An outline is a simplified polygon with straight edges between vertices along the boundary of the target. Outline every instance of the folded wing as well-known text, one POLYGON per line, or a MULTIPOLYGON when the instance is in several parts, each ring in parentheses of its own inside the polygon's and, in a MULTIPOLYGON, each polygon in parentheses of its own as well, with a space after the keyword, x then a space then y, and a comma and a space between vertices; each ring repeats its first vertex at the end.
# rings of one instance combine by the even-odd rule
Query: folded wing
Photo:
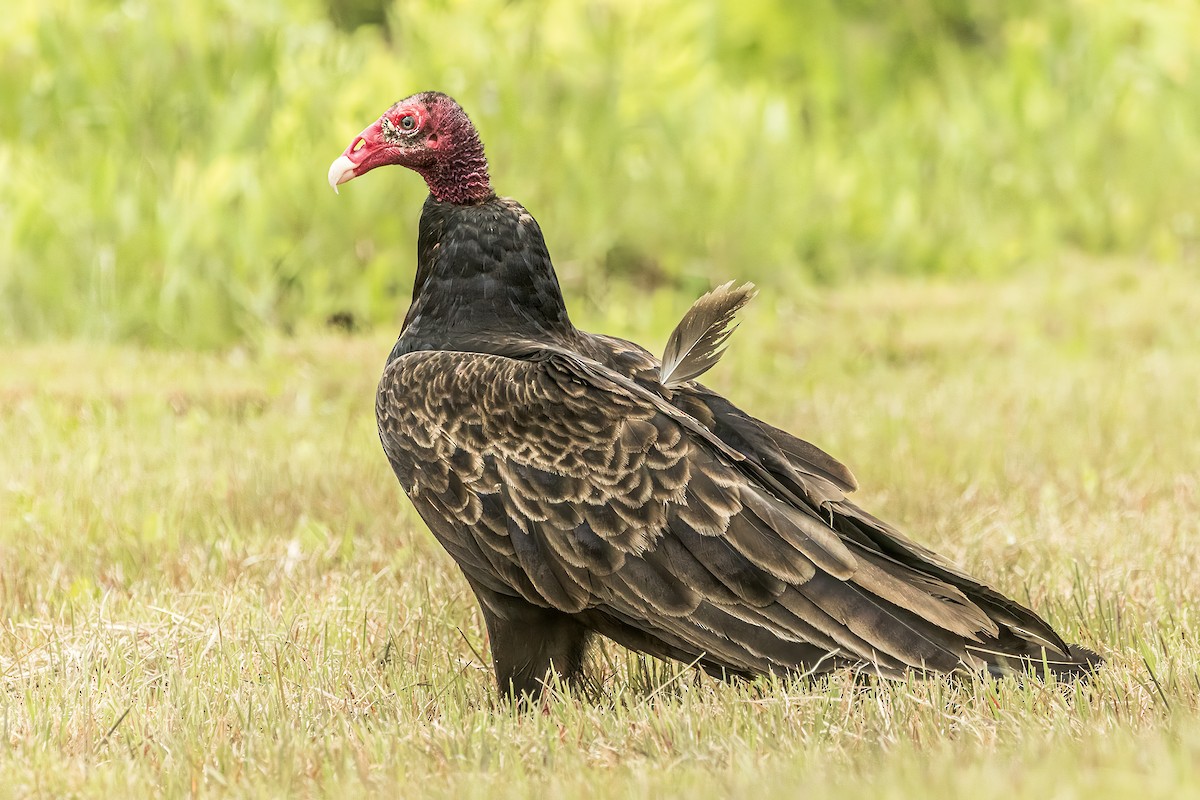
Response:
MULTIPOLYGON (((383 375, 377 407, 381 438, 398 476, 427 523, 472 580, 488 589, 575 615, 618 641, 655 654, 701 661, 707 668, 754 674, 852 666, 892 674, 908 669, 982 669, 995 661, 987 653, 1012 635, 1009 626, 1038 618, 944 564, 843 500, 853 477, 817 449, 777 437, 770 428, 687 388, 671 401, 587 358, 551 349, 514 357, 449 351, 415 352, 396 359, 383 375), (689 402, 706 411, 707 421, 686 413, 689 402)), ((1068 658, 1066 647, 1044 624, 1031 625, 1055 658, 1068 658)))

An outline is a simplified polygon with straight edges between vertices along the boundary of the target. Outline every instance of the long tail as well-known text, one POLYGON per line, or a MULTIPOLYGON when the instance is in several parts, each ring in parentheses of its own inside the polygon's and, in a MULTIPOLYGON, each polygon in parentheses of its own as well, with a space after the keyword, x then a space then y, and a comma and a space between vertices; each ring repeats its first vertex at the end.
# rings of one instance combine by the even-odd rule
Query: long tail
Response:
POLYGON ((837 507, 847 515, 841 520, 843 532, 859 537, 859 541, 874 546, 898 562, 958 589, 996 625, 997 634, 981 636, 982 641, 965 644, 967 653, 983 662, 988 673, 995 676, 1016 675, 1054 676, 1058 680, 1085 679, 1099 669, 1105 661, 1101 656, 1085 646, 1067 643, 1036 613, 963 572, 936 554, 908 539, 890 526, 849 502, 842 502, 837 507))

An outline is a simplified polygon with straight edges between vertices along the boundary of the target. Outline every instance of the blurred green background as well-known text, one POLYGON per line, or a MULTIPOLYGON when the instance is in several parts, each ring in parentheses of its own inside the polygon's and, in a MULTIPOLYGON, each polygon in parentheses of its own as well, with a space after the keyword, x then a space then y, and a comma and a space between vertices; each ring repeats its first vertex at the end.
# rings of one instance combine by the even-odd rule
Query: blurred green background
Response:
POLYGON ((499 192, 517 197, 539 218, 573 301, 599 303, 622 287, 693 293, 731 277, 780 284, 852 280, 866 273, 987 276, 1044 268, 1077 254, 1195 265, 1200 226, 1200 3, 1188 0, 1150 2, 993 0, 826 1, 750 0, 428 0, 382 4, 372 0, 175 0, 16 0, 0 25, 0 339, 75 337, 208 347, 327 324, 394 325, 410 294, 416 224, 425 186, 400 170, 373 174, 335 197, 326 184, 326 166, 384 107, 413 91, 436 88, 458 97, 482 131, 499 192))

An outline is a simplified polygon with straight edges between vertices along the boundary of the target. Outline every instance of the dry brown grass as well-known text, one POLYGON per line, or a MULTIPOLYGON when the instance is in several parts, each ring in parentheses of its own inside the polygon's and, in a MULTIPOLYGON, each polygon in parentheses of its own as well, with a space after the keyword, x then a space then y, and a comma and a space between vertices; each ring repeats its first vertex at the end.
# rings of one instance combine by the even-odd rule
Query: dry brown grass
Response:
MULTIPOLYGON (((726 686, 607 647, 595 654, 596 682, 586 697, 561 698, 539 714, 520 716, 496 704, 479 616, 457 569, 420 525, 392 478, 373 432, 372 395, 390 337, 307 336, 216 356, 67 344, 15 348, 0 365, 0 796, 220 795, 530 797, 623 796, 906 797, 1181 797, 1200 789, 1200 692, 1197 602, 1200 580, 1200 278, 1154 267, 1073 264, 1033 277, 986 284, 879 283, 806 298, 759 297, 712 382, 748 409, 809 437, 848 462, 861 479, 863 504, 1044 612, 1065 633, 1104 652, 1110 665, 1087 687, 929 681, 857 689, 842 675, 815 684, 726 686)), ((686 300, 628 297, 578 314, 582 322, 657 346, 686 300)))

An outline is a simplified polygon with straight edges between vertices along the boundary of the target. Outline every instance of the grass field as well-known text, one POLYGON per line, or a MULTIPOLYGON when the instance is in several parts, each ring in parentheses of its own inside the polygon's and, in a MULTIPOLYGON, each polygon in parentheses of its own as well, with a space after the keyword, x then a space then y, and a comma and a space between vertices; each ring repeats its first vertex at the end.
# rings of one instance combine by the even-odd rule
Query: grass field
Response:
POLYGON ((816 0, 262 0, 16 0, 0 25, 0 598, 0 798, 91 796, 777 797, 1166 798, 1200 795, 1200 245, 1200 5, 1187 1, 816 0), (374 434, 373 391, 410 288, 421 180, 394 170, 332 196, 324 171, 355 134, 397 97, 436 87, 461 99, 485 138, 497 188, 518 198, 542 221, 577 323, 660 347, 673 323, 701 290, 734 277, 763 287, 711 382, 748 410, 826 447, 858 473, 862 504, 1044 613, 1067 637, 1102 651, 1110 664, 1086 687, 930 681, 857 688, 845 675, 810 684, 725 685, 606 646, 593 653, 595 684, 525 716, 497 703, 480 616, 462 578, 402 497, 374 434))
MULTIPOLYGON (((751 411, 812 439, 849 463, 861 480, 861 503, 1042 611, 1069 638, 1099 649, 1110 663, 1087 687, 929 681, 857 689, 844 675, 817 683, 728 686, 606 646, 594 654, 596 682, 584 696, 560 697, 535 714, 518 715, 496 701, 480 617, 457 569, 421 526, 391 475, 374 434, 373 390, 392 336, 308 335, 210 354, 79 343, 13 346, 0 361, 0 797, 295 796, 595 797, 600 796, 774 797, 1171 798, 1200 792, 1200 413, 1200 278, 1176 267, 1068 261, 992 282, 871 282, 805 294, 764 294, 751 307, 712 383, 751 411)), ((659 346, 688 301, 676 294, 637 295, 571 303, 577 322, 659 346)))

